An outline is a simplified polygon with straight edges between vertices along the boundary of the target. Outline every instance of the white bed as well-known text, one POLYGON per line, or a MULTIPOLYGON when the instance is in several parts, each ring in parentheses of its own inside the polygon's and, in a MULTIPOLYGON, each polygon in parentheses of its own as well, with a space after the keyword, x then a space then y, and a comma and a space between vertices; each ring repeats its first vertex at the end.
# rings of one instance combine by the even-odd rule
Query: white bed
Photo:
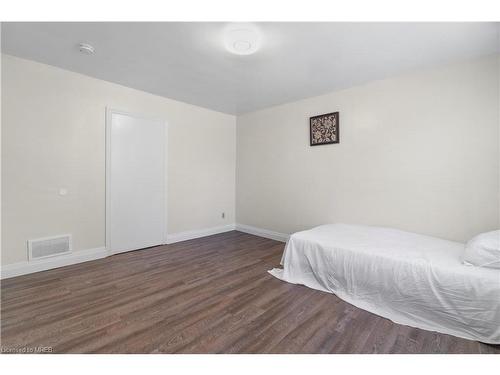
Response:
POLYGON ((268 272, 281 280, 332 293, 351 304, 389 319, 397 323, 493 344, 500 344, 500 270, 464 265, 461 260, 464 250, 464 244, 388 228, 335 224, 331 224, 296 233, 288 240, 282 260, 283 269, 274 269, 268 272))

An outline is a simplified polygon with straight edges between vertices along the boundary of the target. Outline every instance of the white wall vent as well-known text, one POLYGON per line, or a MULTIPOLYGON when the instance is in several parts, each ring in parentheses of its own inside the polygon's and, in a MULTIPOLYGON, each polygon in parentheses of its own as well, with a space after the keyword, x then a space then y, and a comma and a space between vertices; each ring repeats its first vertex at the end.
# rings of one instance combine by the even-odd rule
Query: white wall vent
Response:
POLYGON ((30 261, 33 260, 61 255, 66 254, 71 252, 72 248, 72 244, 71 235, 62 235, 58 236, 36 239, 28 240, 28 256, 30 261))

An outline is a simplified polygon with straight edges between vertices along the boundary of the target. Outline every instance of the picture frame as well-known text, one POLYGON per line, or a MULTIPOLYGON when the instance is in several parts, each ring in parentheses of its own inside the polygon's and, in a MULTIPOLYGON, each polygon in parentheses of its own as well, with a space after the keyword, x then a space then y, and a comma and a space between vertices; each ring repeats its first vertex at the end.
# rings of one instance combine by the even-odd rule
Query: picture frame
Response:
POLYGON ((310 134, 310 146, 315 146, 329 144, 335 144, 340 142, 339 125, 339 111, 315 116, 309 118, 310 134))

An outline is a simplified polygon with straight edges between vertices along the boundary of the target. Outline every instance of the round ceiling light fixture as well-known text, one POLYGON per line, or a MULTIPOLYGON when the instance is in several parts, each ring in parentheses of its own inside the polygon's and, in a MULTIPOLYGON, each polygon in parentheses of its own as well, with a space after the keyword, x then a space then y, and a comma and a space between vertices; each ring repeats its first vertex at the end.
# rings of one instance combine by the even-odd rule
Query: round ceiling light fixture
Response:
POLYGON ((227 50, 233 54, 242 55, 249 55, 254 53, 260 48, 261 36, 259 30, 251 24, 233 24, 226 28, 224 35, 224 43, 227 50))
POLYGON ((87 43, 80 43, 78 46, 80 52, 84 54, 90 55, 94 54, 95 50, 95 48, 91 45, 87 43))

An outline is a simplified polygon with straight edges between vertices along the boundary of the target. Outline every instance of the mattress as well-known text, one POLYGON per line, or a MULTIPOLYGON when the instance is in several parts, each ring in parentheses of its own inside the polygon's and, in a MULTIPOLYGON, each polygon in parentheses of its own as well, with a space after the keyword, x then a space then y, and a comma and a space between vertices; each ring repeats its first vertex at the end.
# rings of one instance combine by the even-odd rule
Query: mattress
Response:
POLYGON ((304 285, 319 290, 332 293, 355 306, 389 319, 396 323, 492 344, 500 344, 500 270, 464 265, 461 260, 464 250, 464 244, 389 228, 338 224, 329 224, 293 234, 287 242, 282 259, 283 269, 274 269, 269 272, 276 277, 287 282, 304 285))

